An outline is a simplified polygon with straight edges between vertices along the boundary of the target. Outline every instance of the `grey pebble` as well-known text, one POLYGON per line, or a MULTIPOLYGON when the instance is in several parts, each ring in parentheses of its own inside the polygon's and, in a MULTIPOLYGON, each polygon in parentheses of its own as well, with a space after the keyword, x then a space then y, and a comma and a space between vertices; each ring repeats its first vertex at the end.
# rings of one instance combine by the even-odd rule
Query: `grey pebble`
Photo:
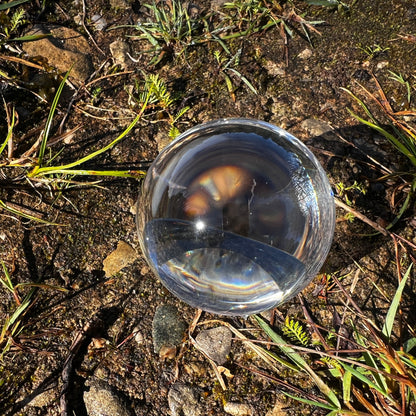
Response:
POLYGON ((167 304, 161 305, 156 309, 152 324, 152 333, 154 349, 155 353, 158 354, 165 348, 178 346, 182 342, 187 325, 184 320, 182 320, 176 307, 172 305, 167 304))
POLYGON ((303 121, 302 120, 301 126, 304 130, 308 132, 309 135, 314 136, 322 136, 324 135, 332 132, 332 129, 330 125, 324 121, 310 118, 303 121))
POLYGON ((99 31, 100 31, 104 30, 107 26, 108 24, 104 17, 103 16, 99 14, 96 14, 91 17, 91 21, 93 24, 95 29, 99 31))
POLYGON ((232 341, 232 332, 227 328, 223 326, 218 327, 202 331, 197 335, 195 340, 200 350, 202 350, 207 356, 220 365, 224 363, 227 359, 228 354, 230 353, 232 341))
POLYGON ((173 384, 171 388, 168 393, 168 401, 169 407, 171 411, 172 416, 197 416, 202 415, 198 406, 198 397, 195 390, 191 387, 183 383, 178 382, 173 384))
POLYGON ((89 416, 132 416, 130 409, 126 402, 118 395, 116 391, 107 386, 105 383, 98 380, 93 380, 88 390, 84 392, 84 402, 89 416))
POLYGON ((122 40, 116 40, 109 45, 110 51, 114 59, 115 63, 120 65, 122 68, 126 68, 129 64, 131 62, 129 56, 130 51, 130 47, 128 43, 122 40))

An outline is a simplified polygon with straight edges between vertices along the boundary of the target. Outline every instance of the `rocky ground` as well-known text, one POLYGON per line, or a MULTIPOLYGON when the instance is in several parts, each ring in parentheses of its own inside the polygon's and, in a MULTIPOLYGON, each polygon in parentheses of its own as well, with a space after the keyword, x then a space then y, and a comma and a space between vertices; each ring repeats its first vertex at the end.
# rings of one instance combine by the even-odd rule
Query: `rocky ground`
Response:
MULTIPOLYGON (((61 74, 74 65, 54 120, 47 157, 57 155, 54 164, 64 165, 104 147, 127 127, 139 110, 140 93, 150 74, 159 74, 174 103, 149 106, 136 126, 121 142, 82 167, 97 170, 141 170, 168 142, 172 125, 181 131, 200 122, 223 117, 251 117, 274 123, 300 138, 320 159, 339 198, 376 223, 385 227, 395 218, 408 191, 400 179, 378 180, 386 170, 412 172, 409 163, 381 136, 362 125, 346 110, 360 108, 341 87, 359 91, 358 81, 374 92, 374 73, 396 111, 408 108, 406 85, 391 79, 391 71, 408 79, 412 96, 415 83, 416 34, 414 1, 346 1, 338 7, 309 6, 301 1, 272 9, 284 18, 285 24, 226 40, 226 49, 214 38, 215 28, 227 20, 220 0, 187 2, 189 13, 200 25, 197 39, 172 40, 152 53, 150 41, 136 38, 142 31, 132 26, 152 19, 151 10, 140 2, 127 0, 64 1, 21 3, 26 17, 14 36, 52 33, 42 40, 20 43, 2 34, 0 62, 0 88, 4 103, 0 126, 1 137, 7 137, 6 109, 16 108, 18 119, 9 160, 22 158, 41 134, 61 74), (187 106, 191 107, 174 124, 171 117, 187 106), (321 23, 313 26, 302 26, 301 19, 321 23), (205 21, 209 24, 211 36, 202 30, 205 21), (365 194, 352 185, 356 182, 364 186, 365 194), (342 193, 336 183, 353 189, 342 193)), ((48 226, 1 210, 0 257, 14 284, 38 283, 15 333, 5 332, 0 337, 3 352, 0 367, 0 415, 260 415, 321 414, 282 397, 275 384, 246 369, 262 363, 223 326, 204 322, 218 317, 198 313, 169 294, 151 272, 141 255, 136 234, 135 215, 140 178, 74 177, 70 183, 58 182, 65 174, 47 182, 25 179, 31 155, 17 167, 0 165, 0 200, 23 212, 58 224, 48 226)), ((354 300, 376 320, 386 311, 396 284, 395 260, 408 261, 411 254, 395 250, 394 240, 383 235, 369 236, 375 230, 360 220, 348 221, 347 212, 339 208, 334 244, 324 270, 343 276, 346 286, 354 282, 354 300)), ((335 292, 323 297, 321 275, 304 291, 304 298, 318 322, 334 326, 334 311, 341 303, 335 292)), ((1 286, 0 321, 3 325, 18 307, 16 296, 1 286)), ((414 213, 412 205, 393 231, 414 243, 414 213)), ((277 325, 286 315, 303 319, 302 308, 295 298, 273 314, 277 325)), ((255 326, 251 320, 219 318, 239 329, 255 326)), ((403 313, 414 305, 410 286, 403 296, 403 313)), ((1 11, 1 26, 10 28, 10 18, 13 11, 1 11)), ((16 292, 21 302, 33 287, 19 286, 16 292)), ((241 17, 235 21, 244 31, 245 20, 241 17)))

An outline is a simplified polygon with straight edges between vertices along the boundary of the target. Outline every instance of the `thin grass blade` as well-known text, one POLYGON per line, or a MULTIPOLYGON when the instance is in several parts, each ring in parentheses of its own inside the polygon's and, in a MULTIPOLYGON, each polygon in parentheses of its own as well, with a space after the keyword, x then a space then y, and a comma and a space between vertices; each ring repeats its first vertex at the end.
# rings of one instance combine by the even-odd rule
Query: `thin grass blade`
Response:
POLYGON ((2 260, 1 262, 2 266, 4 274, 5 274, 5 279, 0 279, 0 281, 6 289, 10 291, 13 295, 15 289, 11 280, 9 273, 5 264, 2 260))
POLYGON ((416 337, 412 337, 403 343, 403 348, 406 353, 409 353, 415 346, 416 348, 416 337))
POLYGON ((46 225, 52 225, 54 226, 59 225, 63 225, 61 224, 55 223, 48 221, 42 219, 25 213, 11 207, 6 204, 1 200, 0 201, 0 207, 16 216, 21 217, 38 222, 39 223, 46 225))
POLYGON ((36 167, 33 171, 28 174, 29 177, 33 177, 45 175, 49 174, 52 172, 60 171, 61 173, 64 171, 66 172, 100 155, 116 145, 119 142, 127 135, 128 135, 133 128, 140 119, 148 104, 149 100, 153 94, 153 88, 152 84, 147 92, 145 100, 139 112, 135 118, 125 130, 115 139, 110 143, 102 148, 84 157, 66 165, 61 166, 45 167, 36 167))
POLYGON ((33 294, 35 293, 36 289, 37 288, 34 288, 30 290, 30 291, 25 297, 22 302, 15 311, 10 318, 9 323, 9 327, 11 327, 17 320, 21 318, 22 315, 29 306, 31 303, 33 294))
POLYGON ((8 42, 26 42, 38 40, 46 38, 51 36, 51 34, 47 33, 43 34, 33 35, 28 35, 20 37, 16 37, 8 40, 8 42))
POLYGON ((361 99, 360 99, 349 90, 345 88, 341 87, 340 89, 347 93, 348 94, 362 107, 364 111, 371 120, 373 123, 377 123, 377 121, 372 114, 369 109, 361 99))
POLYGON ((344 370, 349 372, 358 379, 369 387, 374 389, 380 393, 385 397, 390 399, 390 397, 388 393, 383 389, 376 384, 363 374, 353 367, 345 363, 341 362, 339 363, 343 366, 344 370))
POLYGON ((325 403, 308 399, 302 397, 296 396, 284 391, 282 391, 283 394, 297 401, 308 404, 309 405, 318 407, 323 409, 330 410, 335 412, 339 412, 340 408, 335 407, 329 403, 325 403))
POLYGON ((8 3, 2 4, 0 4, 0 11, 9 9, 11 8, 27 2, 30 0, 16 0, 8 3))
POLYGON ((348 403, 350 401, 351 395, 351 387, 352 377, 352 373, 346 370, 343 376, 343 399, 344 403, 348 403))
POLYGON ((297 365, 302 369, 308 373, 317 386, 332 404, 335 408, 341 409, 341 405, 338 399, 335 394, 330 388, 312 369, 306 362, 301 355, 296 352, 282 337, 272 330, 272 329, 264 320, 257 316, 254 317, 260 326, 272 340, 272 341, 276 343, 283 353, 297 365))
POLYGON ((9 141, 12 136, 15 123, 15 110, 13 106, 12 113, 12 119, 9 126, 7 135, 5 140, 0 147, 0 155, 1 155, 9 141))
POLYGON ((65 165, 61 167, 57 166, 53 169, 51 167, 47 169, 41 169, 38 171, 38 175, 46 174, 49 175, 62 174, 76 176, 106 176, 128 178, 140 179, 146 175, 146 172, 141 170, 135 171, 131 170, 127 171, 106 171, 83 169, 67 169, 65 165))
POLYGON ((70 72, 72 68, 65 74, 62 80, 54 97, 48 117, 46 123, 39 151, 38 158, 38 164, 40 167, 43 165, 43 161, 49 135, 53 120, 54 115, 63 89, 70 72))
POLYGON ((390 340, 392 333, 393 326, 401 298, 403 291, 412 268, 412 263, 408 268, 400 283, 392 300, 391 304, 387 313, 385 322, 382 331, 383 334, 390 340))
POLYGON ((253 85, 252 85, 248 79, 239 72, 233 68, 229 68, 229 71, 233 72, 236 75, 244 82, 253 93, 257 95, 257 91, 253 85))
POLYGON ((370 127, 378 132, 388 139, 392 144, 412 162, 412 164, 416 166, 416 156, 412 154, 404 144, 399 141, 396 137, 389 133, 384 129, 376 124, 368 121, 362 118, 350 110, 348 110, 352 116, 362 123, 370 127))

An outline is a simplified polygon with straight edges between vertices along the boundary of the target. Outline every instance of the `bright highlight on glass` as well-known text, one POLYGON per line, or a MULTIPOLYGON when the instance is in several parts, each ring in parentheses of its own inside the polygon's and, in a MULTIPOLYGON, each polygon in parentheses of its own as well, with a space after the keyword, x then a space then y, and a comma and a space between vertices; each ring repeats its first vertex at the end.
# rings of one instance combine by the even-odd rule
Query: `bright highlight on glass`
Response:
POLYGON ((318 272, 328 253, 334 233, 335 213, 333 197, 326 175, 314 155, 296 138, 280 128, 264 122, 247 119, 223 119, 194 127, 180 136, 160 153, 149 169, 138 201, 137 221, 140 244, 145 257, 155 273, 169 290, 188 304, 213 313, 246 316, 272 308, 292 297, 304 288, 318 272))

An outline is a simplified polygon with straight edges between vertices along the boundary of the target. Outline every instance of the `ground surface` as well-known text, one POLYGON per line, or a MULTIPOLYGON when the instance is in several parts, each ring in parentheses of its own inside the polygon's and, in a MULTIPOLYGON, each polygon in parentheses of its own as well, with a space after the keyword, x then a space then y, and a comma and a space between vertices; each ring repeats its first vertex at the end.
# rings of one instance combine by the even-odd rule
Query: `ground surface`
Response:
MULTIPOLYGON (((288 19, 293 38, 276 27, 227 41, 230 57, 217 42, 206 42, 184 48, 184 43, 162 49, 159 63, 151 65, 152 54, 139 54, 151 44, 127 36, 139 33, 133 28, 114 28, 146 21, 146 9, 137 2, 62 1, 49 5, 42 14, 38 5, 27 6, 27 31, 36 24, 56 23, 82 32, 88 40, 95 73, 85 82, 96 81, 83 89, 75 79, 75 88, 80 88, 65 121, 64 131, 80 126, 71 138, 52 147, 53 153, 63 148, 57 160, 61 164, 81 157, 109 143, 128 125, 138 110, 128 93, 138 96, 137 89, 148 74, 159 74, 175 101, 171 109, 151 107, 128 136, 121 143, 88 164, 91 169, 139 169, 155 157, 166 142, 169 125, 167 113, 191 106, 176 125, 182 131, 203 121, 225 117, 250 117, 268 121, 284 128, 304 141, 322 162, 333 186, 341 182, 348 187, 356 181, 364 185, 368 193, 350 192, 354 208, 385 227, 397 214, 403 194, 392 194, 398 182, 376 181, 384 173, 373 159, 393 171, 410 170, 406 161, 380 136, 362 126, 347 112, 347 107, 359 109, 341 87, 357 90, 357 81, 373 89, 372 72, 379 79, 396 110, 405 108, 406 88, 390 79, 388 70, 405 75, 414 84, 416 49, 414 41, 416 10, 413 1, 358 1, 348 10, 309 6, 297 1, 297 13, 310 21, 323 21, 308 41, 298 22, 288 19), (237 74, 225 71, 213 55, 217 49, 228 59, 239 52, 239 65, 231 64, 258 92, 254 93, 237 74), (109 45, 116 40, 127 42, 132 58, 117 66, 109 45), (99 31, 91 20, 96 13, 106 20, 108 28, 99 31), (85 28, 79 23, 86 5, 85 28), (228 90, 225 74, 229 76, 233 91, 228 90)), ((1 180, 0 199, 61 225, 45 226, 1 212, 0 255, 14 283, 35 282, 65 288, 66 292, 39 287, 34 303, 21 320, 24 327, 0 363, 0 414, 57 415, 61 410, 57 393, 62 391, 62 375, 71 346, 82 328, 92 322, 93 331, 88 333, 76 352, 67 396, 77 415, 86 414, 81 395, 92 378, 101 378, 118 391, 136 415, 170 415, 167 396, 178 367, 178 380, 196 389, 200 415, 223 415, 226 401, 250 404, 255 415, 266 415, 280 399, 275 385, 240 367, 256 360, 236 341, 226 365, 234 375, 224 393, 204 357, 188 343, 181 358, 164 360, 153 351, 152 320, 157 306, 166 303, 176 305, 188 325, 192 322, 196 311, 172 297, 155 278, 140 255, 133 211, 140 190, 137 179, 105 179, 96 186, 68 186, 58 195, 55 184, 42 189, 25 182, 15 186, 10 180, 1 180), (122 240, 138 252, 133 262, 110 278, 104 275, 103 262, 122 240)), ((355 299, 362 308, 376 318, 387 309, 388 303, 374 288, 374 282, 389 296, 395 288, 394 245, 388 236, 363 236, 375 230, 356 219, 352 224, 345 220, 345 211, 339 210, 335 241, 324 270, 346 276, 346 285, 356 278, 355 299)), ((3 80, 1 89, 5 102, 19 111, 19 123, 15 130, 15 157, 27 150, 36 139, 46 120, 49 104, 18 86, 42 92, 49 86, 35 80, 40 71, 3 58, 19 54, 3 46, 0 68, 17 81, 3 80)), ((326 301, 316 296, 320 281, 316 278, 303 294, 317 320, 332 326, 333 306, 338 304, 336 296, 326 301)), ((394 230, 412 242, 415 238, 412 220, 414 213, 411 207, 394 230)), ((0 322, 17 308, 11 293, 1 286, 0 322)), ((297 298, 280 308, 280 316, 303 316, 297 298)), ((66 112, 73 90, 68 90, 56 118, 53 135, 66 112)), ((203 17, 218 3, 197 2, 192 12, 203 17)), ((282 401, 282 414, 298 414, 296 403, 282 401)), ((412 305, 411 291, 404 294, 404 305, 412 305)), ((4 169, 4 176, 17 178, 16 170, 4 169)), ((29 61, 42 63, 42 57, 21 56, 29 61)), ((248 322, 232 319, 234 325, 244 327, 248 322)), ((4 120, 1 124, 2 138, 8 133, 4 120)), ((280 11, 288 16, 289 5, 280 11)), ((19 288, 22 297, 27 289, 19 288)))

